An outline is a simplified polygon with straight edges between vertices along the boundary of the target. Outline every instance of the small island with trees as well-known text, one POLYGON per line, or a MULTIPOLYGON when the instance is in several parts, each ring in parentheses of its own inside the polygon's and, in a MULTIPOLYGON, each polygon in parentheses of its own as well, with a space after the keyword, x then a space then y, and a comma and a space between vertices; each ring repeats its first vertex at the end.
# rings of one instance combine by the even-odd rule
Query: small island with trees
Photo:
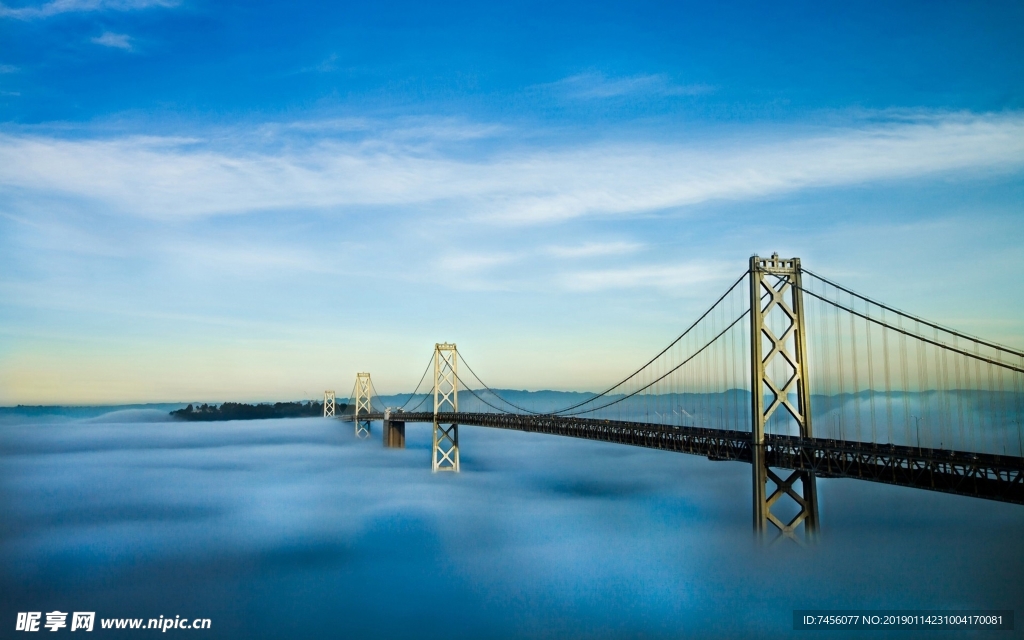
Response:
MULTIPOLYGON (((314 400, 306 402, 286 402, 250 404, 227 402, 220 405, 212 404, 190 404, 185 408, 169 412, 173 418, 189 421, 216 421, 314 417, 323 415, 323 403, 314 400)), ((341 415, 345 410, 348 404, 338 403, 336 407, 336 414, 341 415)))

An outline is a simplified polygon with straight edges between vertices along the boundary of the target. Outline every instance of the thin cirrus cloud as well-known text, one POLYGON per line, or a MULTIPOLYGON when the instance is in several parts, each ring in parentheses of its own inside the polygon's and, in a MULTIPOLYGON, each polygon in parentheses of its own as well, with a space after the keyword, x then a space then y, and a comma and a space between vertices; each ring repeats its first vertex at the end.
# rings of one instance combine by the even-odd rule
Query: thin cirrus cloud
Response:
POLYGON ((521 149, 513 153, 474 157, 435 150, 419 141, 406 143, 372 131, 356 142, 335 140, 275 145, 272 151, 179 138, 129 137, 109 139, 72 139, 34 134, 0 134, 0 185, 25 192, 58 193, 91 201, 119 214, 161 219, 243 214, 255 211, 372 206, 395 207, 411 213, 428 212, 443 204, 445 211, 468 219, 508 225, 550 224, 586 216, 630 216, 720 200, 750 200, 807 189, 976 171, 1014 171, 1024 166, 1024 113, 1012 112, 998 115, 948 114, 849 125, 823 131, 734 136, 696 142, 604 142, 571 146, 521 149))
POLYGON ((0 17, 7 17, 16 19, 27 20, 46 18, 65 13, 111 11, 130 11, 158 7, 168 8, 176 6, 180 3, 175 0, 53 0, 37 6, 13 7, 0 3, 0 17))
POLYGON ((620 241, 613 242, 590 242, 574 245, 550 246, 544 248, 544 253, 557 258, 568 259, 576 259, 601 257, 630 254, 640 250, 644 245, 640 243, 620 241))
POLYGON ((339 118, 312 120, 300 120, 283 123, 269 123, 262 125, 258 129, 260 136, 272 138, 291 133, 328 138, 332 136, 376 133, 380 142, 393 141, 397 142, 446 143, 491 139, 509 131, 507 127, 499 124, 470 123, 454 118, 418 117, 401 117, 387 123, 368 117, 345 117, 339 118))
POLYGON ((722 281, 722 273, 730 273, 729 269, 735 265, 701 262, 687 262, 687 263, 656 265, 638 265, 616 268, 578 271, 562 274, 559 278, 559 283, 562 288, 573 291, 591 292, 615 289, 626 289, 651 288, 680 291, 685 291, 706 283, 722 281))
POLYGON ((516 260, 518 256, 507 253, 493 253, 489 254, 460 254, 444 257, 438 262, 443 270, 459 272, 468 271, 477 271, 498 265, 507 264, 516 260))
POLYGON ((131 38, 125 34, 118 34, 110 32, 106 32, 99 36, 91 39, 91 42, 103 46, 128 50, 132 50, 131 38))
POLYGON ((666 74, 644 74, 616 77, 608 77, 601 73, 588 72, 567 77, 555 82, 539 85, 538 87, 568 98, 585 99, 597 99, 610 98, 633 95, 670 96, 696 96, 712 93, 714 88, 705 84, 675 84, 666 74))

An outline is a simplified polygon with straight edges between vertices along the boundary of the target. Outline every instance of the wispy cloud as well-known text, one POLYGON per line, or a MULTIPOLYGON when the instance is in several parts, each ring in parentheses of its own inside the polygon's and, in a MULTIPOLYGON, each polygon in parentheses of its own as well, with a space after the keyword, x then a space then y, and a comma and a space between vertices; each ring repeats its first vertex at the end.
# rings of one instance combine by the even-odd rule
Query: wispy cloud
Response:
POLYGON ((466 218, 511 224, 551 223, 586 216, 630 216, 717 200, 752 200, 805 189, 906 179, 937 174, 1015 170, 1024 167, 1024 112, 995 115, 949 114, 912 121, 855 123, 825 132, 791 132, 789 136, 739 135, 704 142, 606 143, 530 149, 490 156, 438 151, 420 140, 408 142, 371 133, 356 141, 323 140, 286 144, 280 139, 259 150, 236 141, 209 143, 167 138, 70 139, 28 134, 0 134, 0 186, 87 198, 117 212, 148 217, 185 217, 245 213, 259 210, 367 206, 438 209, 466 218))
POLYGON ((322 73, 327 73, 335 71, 337 67, 338 54, 332 53, 320 63, 314 67, 315 70, 322 73))
POLYGON ((464 291, 506 291, 515 289, 514 278, 504 269, 519 262, 526 256, 526 252, 496 251, 486 253, 477 251, 468 252, 455 249, 448 256, 441 252, 441 257, 424 264, 418 269, 407 272, 400 277, 407 283, 418 282, 433 287, 440 285, 446 288, 464 291))
POLYGON ((572 272, 561 275, 559 279, 561 286, 568 290, 589 292, 616 289, 655 288, 676 291, 692 290, 703 283, 720 281, 723 273, 728 273, 728 266, 702 262, 661 265, 638 265, 616 268, 572 272))
POLYGON ((126 50, 132 50, 131 38, 125 34, 117 34, 110 32, 105 32, 100 36, 92 38, 91 42, 107 47, 118 48, 126 50))
POLYGON ((356 140, 366 147, 399 144, 404 152, 420 154, 441 147, 450 147, 454 144, 495 139, 510 132, 510 128, 503 124, 472 122, 460 118, 410 117, 406 116, 385 121, 380 119, 368 117, 348 117, 264 123, 256 128, 258 137, 265 140, 285 139, 296 136, 303 136, 308 139, 331 140, 345 139, 356 140))
POLYGON ((714 90, 711 86, 703 84, 676 84, 665 74, 643 74, 628 76, 608 77, 601 73, 590 72, 574 75, 542 86, 568 97, 580 99, 598 99, 640 94, 666 96, 694 96, 710 93, 714 90))
POLYGON ((179 271, 201 272, 207 277, 214 273, 239 278, 264 280, 274 277, 287 277, 297 274, 322 274, 341 275, 327 255, 267 242, 251 242, 230 246, 222 242, 197 241, 193 240, 189 242, 165 243, 157 247, 161 255, 179 271))
POLYGON ((617 255, 629 254, 637 251, 644 246, 639 243, 617 241, 619 242, 589 242, 577 245, 549 246, 544 248, 544 253, 559 258, 569 259, 599 257, 617 255))
POLYGON ((493 253, 485 254, 460 253, 444 257, 438 261, 439 271, 463 275, 470 275, 503 264, 507 264, 516 260, 518 256, 507 253, 493 253))
POLYGON ((8 64, 0 64, 0 74, 9 74, 18 72, 20 69, 16 66, 8 64))
POLYGON ((26 20, 45 18, 64 13, 102 11, 128 11, 144 9, 152 7, 173 7, 179 4, 179 0, 53 0, 37 6, 17 7, 9 7, 4 4, 0 3, 0 17, 7 17, 26 20))

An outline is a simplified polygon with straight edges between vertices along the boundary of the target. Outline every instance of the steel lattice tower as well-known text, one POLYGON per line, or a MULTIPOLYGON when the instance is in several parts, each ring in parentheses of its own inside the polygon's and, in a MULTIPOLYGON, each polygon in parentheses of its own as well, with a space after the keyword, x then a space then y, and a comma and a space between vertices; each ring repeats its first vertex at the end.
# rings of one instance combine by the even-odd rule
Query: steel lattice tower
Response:
POLYGON ((331 390, 324 391, 323 414, 324 417, 334 417, 336 405, 335 400, 335 391, 331 390))
POLYGON ((368 414, 372 412, 371 395, 372 384, 369 373, 357 373, 354 394, 354 403, 355 409, 353 417, 355 429, 355 436, 359 438, 369 438, 371 430, 371 424, 369 420, 361 420, 359 416, 362 414, 368 414))
POLYGON ((794 538, 797 527, 803 523, 805 538, 814 538, 819 526, 815 475, 811 471, 775 472, 767 463, 765 447, 765 427, 778 409, 784 409, 798 426, 799 437, 812 438, 809 381, 806 369, 807 353, 800 262, 799 258, 781 259, 774 253, 771 258, 750 257, 751 361, 753 503, 754 528, 758 533, 765 533, 769 521, 785 536, 794 538), (791 499, 800 510, 788 523, 782 522, 772 511, 772 506, 784 497, 791 499), (776 487, 769 497, 766 483, 770 480, 776 487), (795 396, 795 406, 789 396, 795 396))
POLYGON ((458 388, 457 365, 458 354, 456 344, 438 343, 435 345, 434 364, 434 405, 432 463, 432 471, 459 471, 458 424, 451 424, 447 427, 438 422, 438 413, 458 413, 458 388))

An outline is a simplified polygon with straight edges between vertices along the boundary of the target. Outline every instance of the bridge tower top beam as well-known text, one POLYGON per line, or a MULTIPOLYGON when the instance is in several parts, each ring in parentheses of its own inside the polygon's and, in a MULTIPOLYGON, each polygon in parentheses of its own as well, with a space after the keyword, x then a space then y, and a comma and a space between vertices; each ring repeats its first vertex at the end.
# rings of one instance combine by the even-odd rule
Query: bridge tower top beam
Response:
POLYGON ((777 409, 784 409, 798 425, 800 437, 812 437, 811 417, 806 369, 806 340, 800 264, 800 258, 781 259, 774 253, 770 259, 752 256, 750 260, 751 294, 751 336, 754 414, 753 434, 755 443, 763 443, 765 426, 777 409), (765 406, 766 394, 771 396, 771 401, 765 406), (795 403, 790 399, 795 394, 795 403))
POLYGON ((453 343, 435 343, 434 372, 434 414, 446 412, 458 412, 457 346, 453 343))
POLYGON ((353 396, 355 410, 354 414, 357 419, 360 414, 372 413, 371 398, 371 391, 372 387, 370 373, 362 372, 357 374, 355 389, 353 396))

